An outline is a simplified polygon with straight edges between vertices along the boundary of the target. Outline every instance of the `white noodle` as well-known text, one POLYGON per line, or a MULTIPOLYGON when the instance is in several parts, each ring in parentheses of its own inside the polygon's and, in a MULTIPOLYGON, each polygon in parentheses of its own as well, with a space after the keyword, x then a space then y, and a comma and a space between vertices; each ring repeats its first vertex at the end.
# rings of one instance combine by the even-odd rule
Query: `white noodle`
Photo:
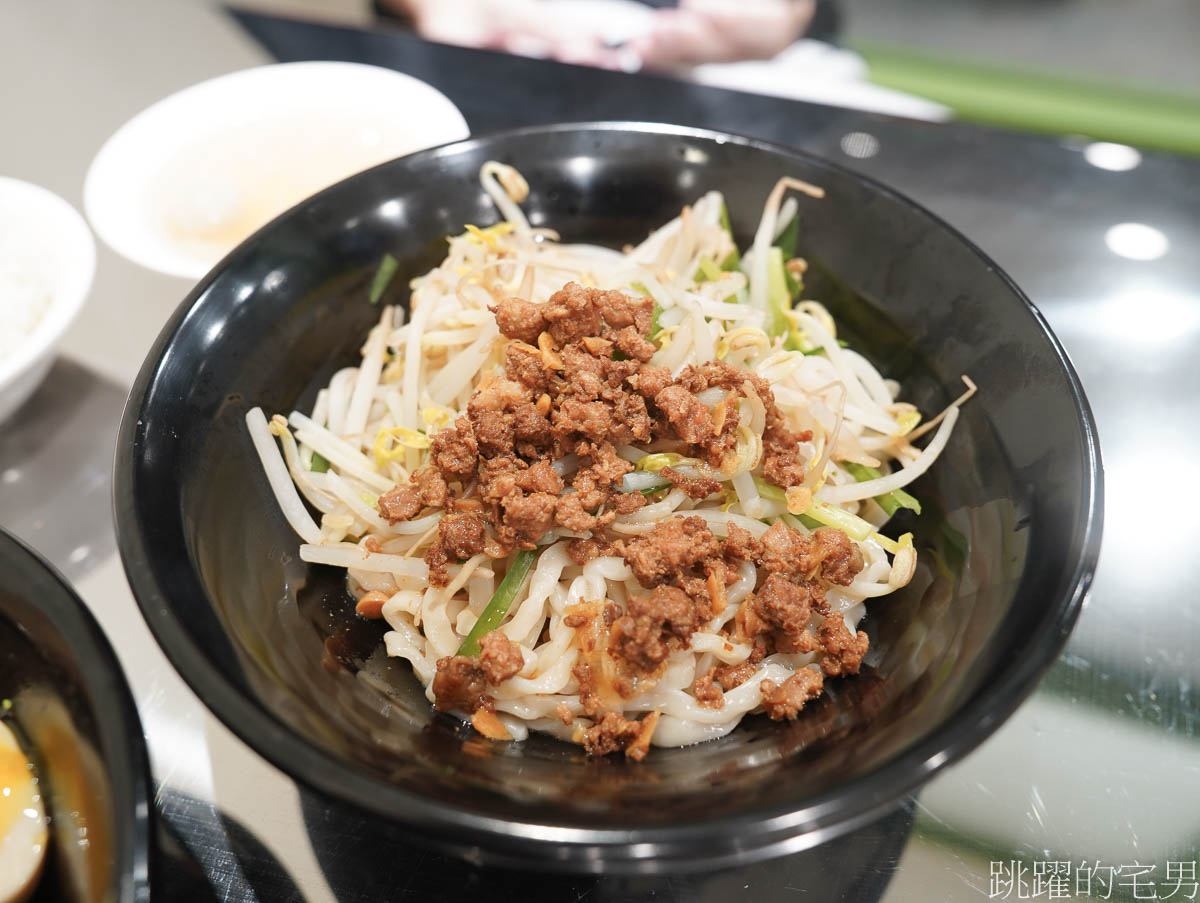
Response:
POLYGON ((416 577, 422 579, 428 579, 428 567, 424 561, 390 554, 365 552, 357 546, 344 544, 305 544, 300 547, 300 558, 310 563, 323 564, 416 577))
MULTIPOLYGON (((481 170, 480 183, 507 224, 450 237, 448 256, 435 270, 411 280, 411 317, 385 309, 363 344, 361 366, 340 369, 317 395, 310 417, 297 412, 270 425, 257 407, 246 414, 247 427, 280 509, 301 540, 302 561, 345 568, 351 593, 383 592, 386 654, 408 660, 431 702, 438 658, 455 655, 491 600, 506 566, 493 547, 446 567, 446 585, 433 587, 424 554, 442 531, 443 509, 393 524, 381 514, 378 498, 429 465, 438 433, 465 415, 481 382, 503 377, 507 343, 490 308, 511 295, 542 305, 569 278, 601 288, 649 294, 656 305, 659 330, 651 363, 674 373, 723 357, 766 381, 788 429, 815 434, 795 449, 817 498, 882 528, 888 516, 871 498, 907 485, 924 473, 945 447, 959 415, 956 406, 905 437, 896 418, 915 409, 897 402, 900 386, 883 378, 863 355, 838 345, 834 320, 819 303, 804 301, 787 315, 819 355, 783 348, 780 336, 766 334, 767 250, 799 208, 787 188, 820 198, 820 189, 785 178, 770 193, 742 271, 697 284, 696 273, 724 260, 735 247, 720 223, 723 197, 711 191, 628 253, 585 244, 563 245, 549 229, 532 229, 519 205, 528 187, 512 167, 490 161, 481 170), (891 471, 860 484, 840 465, 852 461, 891 471), (937 431, 923 452, 912 448, 912 440, 935 426, 937 431), (310 470, 315 453, 330 463, 325 473, 310 470), (325 514, 319 528, 303 499, 325 514)), ((592 536, 555 525, 540 539, 541 551, 498 626, 522 654, 516 675, 489 689, 501 724, 518 741, 534 729, 570 740, 593 723, 583 706, 578 666, 615 668, 605 645, 586 653, 574 612, 624 613, 629 598, 647 594, 623 556, 610 552, 577 565, 567 553, 569 540, 592 536)), ((802 533, 809 532, 763 480, 764 440, 769 407, 748 380, 734 389, 715 387, 697 393, 713 417, 737 417, 736 445, 717 466, 668 436, 646 447, 616 446, 618 456, 643 468, 623 476, 623 491, 655 493, 643 507, 614 519, 599 537, 611 540, 651 533, 667 517, 699 517, 719 539, 738 526, 760 540, 775 519, 802 533), (668 483, 648 456, 667 452, 679 475, 719 481, 723 490, 699 501, 668 483)), ((818 653, 768 655, 742 684, 725 692, 721 708, 706 707, 694 695, 693 684, 713 667, 750 662, 755 647, 741 632, 739 616, 762 577, 753 561, 741 561, 685 647, 673 646, 665 664, 631 698, 607 701, 624 715, 659 712, 654 745, 684 745, 726 735, 744 715, 763 708, 762 681, 783 683, 804 667, 819 667, 818 653)), ((890 594, 912 577, 916 554, 910 542, 870 538, 857 542, 864 565, 849 584, 824 586, 829 610, 853 631, 870 599, 890 594)), ((581 468, 578 455, 568 454, 548 463, 568 484, 581 468)), ((545 362, 553 367, 554 345, 540 348, 545 362)), ((460 493, 469 498, 477 487, 473 479, 460 493)))

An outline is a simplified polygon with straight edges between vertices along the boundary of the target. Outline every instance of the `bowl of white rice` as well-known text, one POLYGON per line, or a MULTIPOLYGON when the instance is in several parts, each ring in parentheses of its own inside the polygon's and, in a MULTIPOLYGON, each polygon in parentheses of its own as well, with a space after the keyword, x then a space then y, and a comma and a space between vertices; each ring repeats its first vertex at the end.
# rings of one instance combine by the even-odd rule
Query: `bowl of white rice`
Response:
POLYGON ((80 214, 66 201, 44 188, 12 178, 0 177, 0 422, 12 415, 35 390, 51 367, 59 341, 81 309, 92 284, 96 255, 93 235, 80 214))

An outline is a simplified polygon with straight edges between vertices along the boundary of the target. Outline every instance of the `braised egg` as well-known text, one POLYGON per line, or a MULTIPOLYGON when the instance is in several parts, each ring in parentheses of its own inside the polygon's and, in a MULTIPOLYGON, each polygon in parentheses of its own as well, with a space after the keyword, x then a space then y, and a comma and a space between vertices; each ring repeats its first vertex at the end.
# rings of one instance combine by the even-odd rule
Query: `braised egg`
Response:
POLYGON ((28 898, 40 875, 47 848, 47 821, 37 778, 32 765, 19 745, 16 737, 8 726, 0 721, 0 903, 17 903, 28 898))

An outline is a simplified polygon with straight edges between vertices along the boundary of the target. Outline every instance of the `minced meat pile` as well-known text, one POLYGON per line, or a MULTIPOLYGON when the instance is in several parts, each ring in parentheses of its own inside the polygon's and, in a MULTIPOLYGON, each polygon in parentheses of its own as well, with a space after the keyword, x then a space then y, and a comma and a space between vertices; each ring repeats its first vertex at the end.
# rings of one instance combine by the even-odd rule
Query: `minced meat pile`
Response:
MULTIPOLYGON (((508 298, 493 309, 500 331, 506 339, 503 374, 488 375, 471 397, 465 416, 433 436, 428 465, 378 499, 379 514, 392 523, 413 518, 432 508, 446 511, 426 556, 432 584, 446 585, 448 564, 482 553, 501 559, 516 549, 533 549, 554 526, 591 536, 571 541, 568 555, 579 564, 603 554, 621 554, 647 593, 632 597, 608 629, 609 649, 630 689, 637 677, 651 675, 674 649, 686 647, 692 634, 724 607, 725 588, 735 580, 738 564, 751 560, 760 570, 760 587, 739 609, 731 639, 754 644, 750 662, 717 668, 697 679, 695 691, 702 704, 720 708, 724 693, 748 679, 765 654, 820 650, 820 671, 829 676, 856 672, 868 645, 865 633, 850 634, 839 616, 824 618, 815 635, 807 628, 812 614, 828 615, 822 583, 848 584, 863 565, 858 551, 842 532, 824 528, 807 535, 776 522, 760 540, 734 525, 723 542, 698 517, 672 517, 635 538, 613 539, 603 531, 617 515, 632 513, 647 503, 642 493, 622 491, 622 480, 634 467, 618 455, 616 445, 669 442, 684 456, 699 458, 718 470, 736 452, 739 415, 735 396, 755 394, 767 412, 762 467, 765 478, 785 489, 803 482, 806 466, 797 446, 812 435, 788 430, 768 384, 752 372, 716 360, 686 368, 674 379, 667 368, 650 366, 653 301, 569 283, 542 305, 508 298), (711 409, 696 397, 711 386, 726 389, 731 397, 711 409), (578 456, 578 468, 566 479, 551 464, 569 455, 578 456)), ((520 652, 495 631, 480 658, 448 657, 439 661, 433 686, 438 708, 471 711, 490 706, 488 689, 520 670, 520 652)), ((596 724, 584 735, 584 747, 596 754, 622 749, 643 755, 649 739, 644 722, 627 722, 617 712, 588 711, 596 724)), ((807 700, 821 692, 821 673, 809 668, 777 687, 764 685, 764 705, 771 718, 793 718, 807 700)), ((686 476, 666 467, 661 476, 697 501, 721 493, 721 483, 686 476)))

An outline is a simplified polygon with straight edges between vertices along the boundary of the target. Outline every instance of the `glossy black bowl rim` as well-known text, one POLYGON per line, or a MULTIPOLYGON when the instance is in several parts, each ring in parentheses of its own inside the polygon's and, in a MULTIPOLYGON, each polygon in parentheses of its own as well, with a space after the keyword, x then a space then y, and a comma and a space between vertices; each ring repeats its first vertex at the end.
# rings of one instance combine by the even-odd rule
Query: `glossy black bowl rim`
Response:
MULTIPOLYGON (((116 832, 125 843, 115 845, 115 850, 128 849, 130 858, 116 862, 119 892, 118 903, 147 903, 150 899, 151 843, 154 833, 153 785, 144 735, 133 696, 121 665, 99 622, 62 574, 31 546, 0 527, 0 547, 4 547, 4 554, 24 558, 58 589, 58 593, 38 598, 39 609, 55 623, 67 645, 76 656, 75 664, 88 682, 86 690, 97 702, 95 726, 104 746, 101 752, 106 768, 129 777, 133 804, 132 819, 125 819, 125 809, 117 812, 116 832)), ((114 804, 125 803, 114 795, 114 804)))
MULTIPOLYGON (((1056 659, 1080 613, 1095 572, 1101 539, 1103 474, 1095 422, 1077 374, 1043 315, 999 266, 953 226, 904 195, 871 178, 807 152, 776 143, 714 130, 630 121, 601 121, 532 126, 496 131, 417 152, 406 159, 436 158, 505 138, 575 132, 634 132, 750 147, 831 171, 911 208, 967 247, 987 270, 996 274, 1036 321, 1066 376, 1084 442, 1081 512, 1084 534, 1066 592, 1047 604, 1042 628, 1033 632, 1021 656, 1011 659, 999 679, 976 692, 955 717, 886 765, 816 797, 800 810, 785 806, 701 823, 599 829, 489 817, 414 794, 364 773, 297 737, 286 725, 262 714, 207 658, 173 614, 171 603, 154 577, 146 535, 135 517, 133 445, 145 398, 169 344, 200 298, 229 261, 297 208, 285 212, 240 244, 195 286, 166 323, 135 380, 121 421, 115 465, 114 499, 121 557, 133 592, 153 634, 183 678, 225 725, 267 760, 313 790, 419 833, 426 841, 474 860, 569 871, 618 873, 702 869, 739 864, 809 848, 878 818, 943 767, 959 760, 993 733, 1031 692, 1056 659)), ((321 191, 318 198, 396 162, 390 161, 321 191)))

